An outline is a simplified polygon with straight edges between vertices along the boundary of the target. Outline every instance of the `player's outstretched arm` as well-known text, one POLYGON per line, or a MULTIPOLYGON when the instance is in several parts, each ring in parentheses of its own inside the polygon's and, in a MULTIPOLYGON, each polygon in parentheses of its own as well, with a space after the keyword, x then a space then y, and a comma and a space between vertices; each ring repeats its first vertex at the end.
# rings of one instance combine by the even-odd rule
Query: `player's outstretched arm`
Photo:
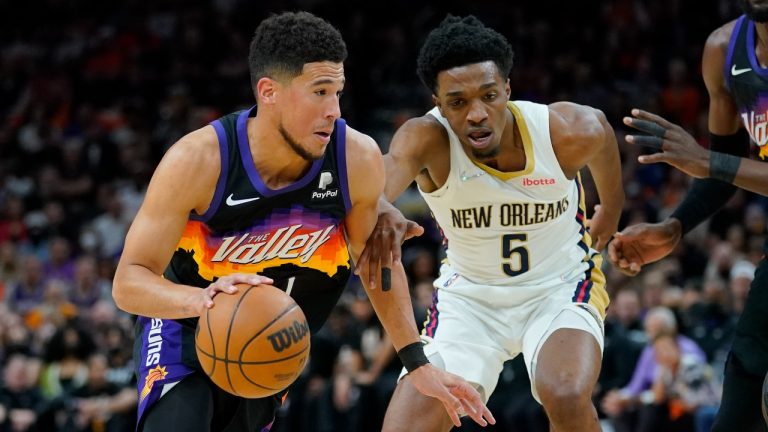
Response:
MULTIPOLYGON (((716 212, 731 198, 737 188, 731 184, 710 178, 698 178, 693 181, 692 187, 672 215, 663 221, 655 224, 643 223, 630 226, 616 234, 614 241, 609 244, 609 260, 623 273, 633 276, 640 272, 643 265, 657 261, 672 252, 683 235, 716 212)), ((710 149, 744 157, 749 154, 749 140, 743 134, 739 134, 740 122, 736 106, 725 83, 724 68, 728 45, 735 20, 713 31, 705 45, 702 62, 703 77, 709 96, 708 124, 710 133, 710 149)), ((652 123, 650 119, 640 119, 641 130, 651 135, 638 135, 640 145, 651 145, 654 151, 659 151, 667 131, 660 125, 652 123)), ((703 149, 696 143, 688 141, 692 151, 688 158, 696 157, 703 149)), ((634 119, 626 118, 625 123, 632 126, 634 119)))
POLYGON ((174 252, 191 211, 203 214, 212 199, 220 169, 218 143, 213 127, 208 126, 186 136, 169 149, 154 173, 143 203, 127 234, 124 249, 116 271, 113 287, 113 296, 118 307, 130 313, 149 317, 173 319, 199 316, 205 309, 213 306, 213 297, 219 292, 234 293, 234 283, 247 283, 252 284, 271 283, 270 279, 255 275, 236 274, 221 278, 206 289, 176 284, 161 277, 174 252))
MULTIPOLYGON (((423 228, 416 223, 405 218, 400 211, 391 204, 414 180, 425 168, 425 158, 434 153, 433 149, 439 146, 440 140, 447 140, 446 132, 432 116, 426 115, 421 117, 410 119, 397 130, 391 141, 388 154, 384 155, 385 175, 386 183, 384 189, 384 196, 379 200, 378 220, 359 259, 356 274, 368 281, 368 289, 375 289, 381 287, 380 280, 376 276, 379 268, 391 268, 392 262, 400 260, 402 243, 409 238, 423 234, 423 228)), ((385 291, 389 287, 382 287, 385 291)))
MULTIPOLYGON (((454 424, 460 426, 459 414, 464 411, 482 426, 495 421, 476 390, 464 380, 430 365, 423 354, 416 326, 405 272, 400 262, 392 262, 391 273, 392 290, 366 290, 376 313, 402 359, 407 355, 404 362, 409 370, 415 386, 425 395, 439 399, 444 405, 454 424)), ((378 200, 384 189, 384 167, 378 147, 372 139, 348 127, 347 134, 348 175, 352 206, 345 220, 346 231, 353 260, 358 259, 376 223, 378 216, 378 200)))

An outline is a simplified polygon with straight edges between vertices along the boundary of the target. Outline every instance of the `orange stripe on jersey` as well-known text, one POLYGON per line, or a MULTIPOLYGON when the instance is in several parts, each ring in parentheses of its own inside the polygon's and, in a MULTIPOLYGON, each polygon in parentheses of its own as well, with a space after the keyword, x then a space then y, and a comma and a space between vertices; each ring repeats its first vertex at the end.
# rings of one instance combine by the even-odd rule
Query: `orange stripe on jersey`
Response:
POLYGON ((178 245, 179 250, 193 251, 193 258, 198 265, 200 276, 208 280, 236 272, 243 273, 255 273, 267 268, 288 264, 312 268, 323 272, 332 278, 338 271, 338 266, 350 268, 349 252, 343 233, 343 224, 270 224, 245 230, 218 235, 213 234, 203 222, 189 220, 187 224, 178 245))

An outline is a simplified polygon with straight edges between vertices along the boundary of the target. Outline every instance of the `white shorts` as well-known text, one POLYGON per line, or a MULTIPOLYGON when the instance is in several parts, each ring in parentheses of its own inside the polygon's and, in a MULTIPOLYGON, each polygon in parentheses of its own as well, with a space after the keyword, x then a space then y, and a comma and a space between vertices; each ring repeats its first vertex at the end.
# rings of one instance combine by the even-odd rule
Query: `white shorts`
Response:
MULTIPOLYGON (((582 330, 592 335, 599 345, 602 353, 604 341, 603 316, 604 310, 599 311, 593 304, 574 301, 574 288, 579 281, 562 282, 547 289, 547 295, 528 298, 516 305, 502 304, 509 302, 499 298, 500 289, 512 290, 516 287, 487 286, 475 284, 456 274, 445 264, 441 276, 435 283, 437 289, 433 297, 433 303, 429 310, 422 337, 425 353, 432 363, 479 386, 479 390, 487 402, 495 387, 504 363, 522 353, 530 379, 532 394, 539 401, 535 383, 535 372, 539 350, 550 335, 558 329, 567 328, 582 330), (470 294, 494 292, 498 293, 494 298, 482 299, 470 294)), ((605 289, 602 284, 596 289, 605 289)))

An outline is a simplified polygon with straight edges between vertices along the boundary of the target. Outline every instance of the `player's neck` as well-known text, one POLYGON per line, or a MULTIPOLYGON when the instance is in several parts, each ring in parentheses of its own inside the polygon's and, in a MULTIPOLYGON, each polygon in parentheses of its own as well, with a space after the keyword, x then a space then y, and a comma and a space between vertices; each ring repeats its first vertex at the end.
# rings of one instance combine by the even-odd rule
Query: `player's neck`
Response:
POLYGON ((297 154, 271 121, 258 115, 254 118, 248 119, 247 128, 249 147, 255 167, 264 184, 273 189, 278 189, 289 185, 300 179, 310 169, 312 162, 306 160, 297 154))
POLYGON ((506 111, 506 120, 500 141, 500 149, 498 155, 492 159, 486 160, 479 160, 479 162, 497 170, 503 172, 516 172, 524 169, 527 161, 522 139, 519 133, 519 129, 516 124, 516 119, 510 110, 506 111))

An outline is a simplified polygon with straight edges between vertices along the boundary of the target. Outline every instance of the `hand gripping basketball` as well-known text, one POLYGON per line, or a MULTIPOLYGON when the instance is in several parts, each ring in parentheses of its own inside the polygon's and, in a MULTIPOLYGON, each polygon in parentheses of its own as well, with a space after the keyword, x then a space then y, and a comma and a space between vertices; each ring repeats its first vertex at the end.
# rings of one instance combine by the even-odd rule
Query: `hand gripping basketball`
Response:
POLYGON ((197 355, 203 370, 217 386, 234 395, 247 398, 259 398, 273 395, 285 389, 299 376, 305 365, 309 354, 310 342, 309 328, 302 310, 291 297, 279 289, 269 285, 254 285, 239 284, 235 294, 217 297, 215 306, 205 311, 200 317, 195 336, 197 355))
POLYGON ((194 300, 193 308, 200 315, 214 306, 213 298, 219 293, 233 294, 237 292, 236 284, 248 284, 253 285, 268 284, 272 284, 273 280, 264 276, 252 274, 235 273, 220 278, 201 291, 201 292, 194 300))

